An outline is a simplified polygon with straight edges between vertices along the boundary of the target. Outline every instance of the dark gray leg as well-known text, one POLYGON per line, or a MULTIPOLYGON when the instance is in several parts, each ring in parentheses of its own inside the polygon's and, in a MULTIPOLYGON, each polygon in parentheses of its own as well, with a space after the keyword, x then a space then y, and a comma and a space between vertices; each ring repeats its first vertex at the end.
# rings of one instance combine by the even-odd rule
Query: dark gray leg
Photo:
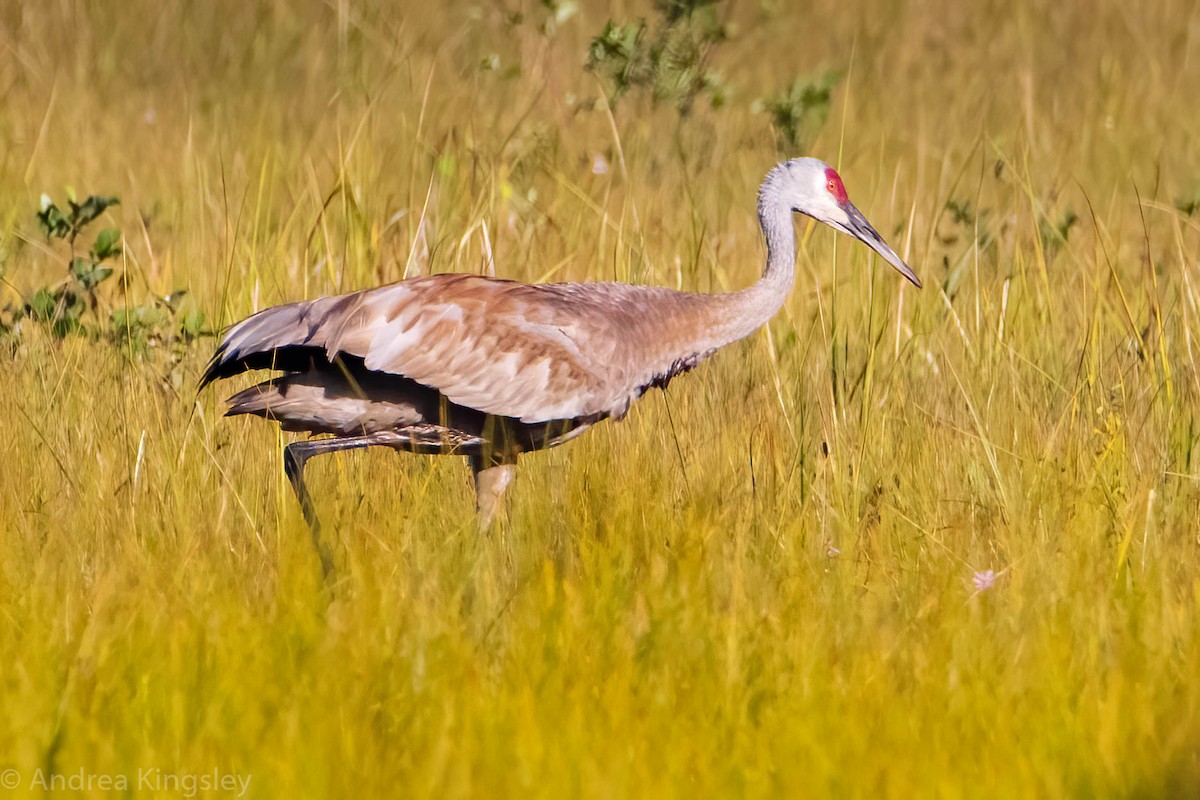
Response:
POLYGON ((284 450, 284 471, 300 504, 305 519, 310 529, 315 547, 321 560, 324 573, 327 577, 332 570, 332 563, 328 554, 321 545, 319 536, 320 524, 304 481, 304 470, 306 462, 309 458, 326 453, 362 448, 383 443, 379 436, 365 435, 352 437, 324 439, 315 439, 291 443, 284 450))

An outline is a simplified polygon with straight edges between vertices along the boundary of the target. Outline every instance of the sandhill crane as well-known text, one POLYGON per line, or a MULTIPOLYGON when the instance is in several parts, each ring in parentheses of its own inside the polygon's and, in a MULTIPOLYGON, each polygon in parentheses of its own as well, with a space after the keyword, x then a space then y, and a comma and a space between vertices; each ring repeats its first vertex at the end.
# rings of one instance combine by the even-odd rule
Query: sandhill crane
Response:
POLYGON ((608 282, 534 285, 467 274, 425 275, 372 289, 267 308, 227 329, 199 386, 249 370, 269 369, 282 373, 230 397, 227 415, 252 414, 278 421, 284 430, 333 436, 290 443, 285 450, 283 467, 315 535, 318 520, 304 481, 304 462, 318 454, 376 445, 422 453, 467 455, 473 472, 481 525, 487 528, 513 478, 519 453, 560 445, 604 418, 620 419, 649 387, 665 387, 672 378, 765 324, 780 308, 793 283, 795 245, 791 212, 802 213, 864 242, 918 288, 921 281, 850 202, 837 171, 815 158, 799 158, 780 163, 768 173, 758 193, 758 214, 768 250, 762 279, 738 292, 710 295, 608 282))

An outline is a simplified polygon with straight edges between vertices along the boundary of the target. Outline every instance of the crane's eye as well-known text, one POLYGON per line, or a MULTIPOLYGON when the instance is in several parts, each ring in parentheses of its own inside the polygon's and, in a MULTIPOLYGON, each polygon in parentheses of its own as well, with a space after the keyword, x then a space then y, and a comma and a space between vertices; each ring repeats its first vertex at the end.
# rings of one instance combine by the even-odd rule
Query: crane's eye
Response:
POLYGON ((840 206, 848 202, 846 191, 840 177, 834 169, 828 167, 825 174, 827 181, 826 188, 829 193, 840 206))

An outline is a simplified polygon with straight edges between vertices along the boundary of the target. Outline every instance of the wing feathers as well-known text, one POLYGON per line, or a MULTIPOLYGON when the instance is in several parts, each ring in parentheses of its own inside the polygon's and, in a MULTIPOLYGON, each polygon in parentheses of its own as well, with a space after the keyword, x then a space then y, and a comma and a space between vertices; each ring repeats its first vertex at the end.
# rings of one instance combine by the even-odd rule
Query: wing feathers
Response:
POLYGON ((679 353, 655 334, 656 313, 674 317, 702 296, 616 284, 530 285, 469 275, 433 275, 352 294, 278 306, 263 311, 232 327, 224 336, 203 383, 261 364, 253 355, 299 347, 321 350, 331 363, 339 353, 360 357, 368 369, 399 375, 435 389, 453 403, 529 423, 623 414, 648 380, 665 369, 679 353))

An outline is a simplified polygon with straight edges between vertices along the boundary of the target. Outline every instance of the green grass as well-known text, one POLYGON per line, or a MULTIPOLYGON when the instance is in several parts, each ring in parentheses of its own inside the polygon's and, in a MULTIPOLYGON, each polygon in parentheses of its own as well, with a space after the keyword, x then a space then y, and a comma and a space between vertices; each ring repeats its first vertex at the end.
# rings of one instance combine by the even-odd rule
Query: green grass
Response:
MULTIPOLYGON (((220 419, 226 386, 195 395, 193 386, 215 342, 165 339, 133 353, 96 334, 56 339, 37 323, 0 338, 0 762, 27 792, 38 776, 126 776, 133 796, 189 794, 186 784, 139 784, 139 771, 250 776, 250 797, 1185 796, 1200 790, 1200 224, 1175 205, 1200 189, 1200 12, 1189 2, 852 3, 737 3, 732 38, 711 54, 729 99, 683 118, 632 93, 610 113, 584 56, 609 11, 586 6, 547 31, 542 3, 399 7, 380 2, 167 4, 67 1, 6 5, 0 18, 0 308, 65 275, 63 253, 40 238, 34 217, 40 193, 114 194, 123 202, 104 216, 125 234, 120 276, 102 286, 98 315, 182 288, 215 328, 267 305, 439 271, 486 271, 522 280, 624 280, 708 291, 746 286, 762 269, 754 190, 780 153, 758 100, 825 69, 845 70, 828 121, 807 152, 839 163, 852 198, 927 282, 918 293, 848 239, 803 227, 796 291, 771 326, 562 449, 524 458, 504 530, 477 534, 467 471, 462 461, 359 452, 314 461, 308 474, 339 565, 335 583, 323 585, 308 534, 280 470, 284 436, 260 420, 220 419), (999 572, 993 587, 975 594, 973 574, 999 572), (1071 211, 1079 217, 1065 242, 1054 233, 1071 211)), ((620 21, 653 11, 631 3, 612 12, 620 21)))

